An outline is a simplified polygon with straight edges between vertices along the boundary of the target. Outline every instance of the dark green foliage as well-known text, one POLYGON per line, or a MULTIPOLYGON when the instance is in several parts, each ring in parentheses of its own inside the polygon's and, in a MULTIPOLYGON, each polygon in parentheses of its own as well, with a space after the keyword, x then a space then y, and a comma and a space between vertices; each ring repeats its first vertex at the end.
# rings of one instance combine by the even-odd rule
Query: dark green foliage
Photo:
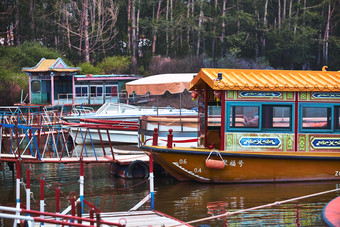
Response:
MULTIPOLYGON (((15 103, 20 101, 21 90, 23 90, 24 97, 28 92, 28 78, 27 74, 22 72, 22 68, 27 67, 32 67, 36 65, 42 58, 52 59, 56 59, 62 55, 54 50, 50 48, 45 47, 38 43, 32 43, 26 42, 21 45, 15 46, 0 47, 0 90, 0 105, 11 105, 15 103)), ((67 59, 62 59, 66 60, 67 63, 67 59)))

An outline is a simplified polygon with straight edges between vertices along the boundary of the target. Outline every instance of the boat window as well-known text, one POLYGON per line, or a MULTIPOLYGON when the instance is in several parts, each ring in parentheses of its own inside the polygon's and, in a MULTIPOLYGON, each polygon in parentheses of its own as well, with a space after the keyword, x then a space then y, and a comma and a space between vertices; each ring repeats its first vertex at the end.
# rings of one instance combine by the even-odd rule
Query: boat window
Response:
POLYGON ((330 107, 303 107, 302 112, 302 128, 305 129, 331 129, 332 115, 332 108, 330 107))
POLYGON ((340 113, 339 115, 340 111, 340 106, 336 106, 335 109, 335 127, 336 129, 340 129, 340 113))
POLYGON ((214 103, 210 104, 209 102, 208 111, 208 128, 213 129, 219 129, 221 125, 221 105, 216 104, 218 103, 214 103))
POLYGON ((264 129, 272 129, 276 128, 278 129, 282 128, 283 129, 287 129, 291 128, 291 124, 292 108, 291 106, 281 106, 263 105, 262 116, 263 116, 262 120, 264 129))
POLYGON ((229 127, 232 128, 259 128, 259 106, 231 106, 230 109, 230 123, 229 127))
POLYGON ((41 91, 41 82, 37 80, 35 80, 31 82, 32 89, 31 89, 33 93, 40 93, 41 91))

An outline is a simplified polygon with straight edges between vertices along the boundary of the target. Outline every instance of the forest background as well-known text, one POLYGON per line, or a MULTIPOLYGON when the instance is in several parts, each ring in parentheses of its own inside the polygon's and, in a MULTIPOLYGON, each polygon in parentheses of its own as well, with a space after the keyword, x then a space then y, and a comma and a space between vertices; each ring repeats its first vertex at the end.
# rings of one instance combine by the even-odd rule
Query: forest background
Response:
POLYGON ((340 48, 340 0, 185 0, 30 0, 1 0, 0 8, 0 105, 8 105, 20 101, 19 97, 22 89, 26 95, 28 91, 28 76, 21 72, 22 68, 35 66, 41 58, 62 58, 68 65, 81 67, 81 74, 137 74, 145 76, 162 73, 197 72, 203 67, 268 69, 321 70, 322 66, 327 65, 329 70, 339 70, 340 60, 339 56, 340 48))

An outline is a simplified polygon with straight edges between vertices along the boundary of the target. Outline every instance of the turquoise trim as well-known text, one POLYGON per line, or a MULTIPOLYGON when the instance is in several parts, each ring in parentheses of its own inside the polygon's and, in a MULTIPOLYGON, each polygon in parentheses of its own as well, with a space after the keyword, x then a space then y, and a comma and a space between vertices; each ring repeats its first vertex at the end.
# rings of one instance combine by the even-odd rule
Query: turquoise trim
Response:
MULTIPOLYGON (((323 133, 326 134, 334 133, 337 131, 334 129, 334 125, 335 115, 334 106, 338 106, 340 104, 326 103, 299 103, 299 115, 298 119, 300 123, 301 122, 299 125, 299 133, 308 134, 312 133, 323 134, 323 133), (303 129, 302 126, 303 108, 306 107, 324 107, 331 108, 331 127, 330 129, 324 128, 326 129, 316 128, 318 129, 313 129, 307 128, 309 129, 303 129)), ((339 132, 337 133, 340 133, 340 129, 339 132)))
POLYGON ((225 112, 226 112, 225 119, 225 132, 252 132, 273 133, 293 133, 294 131, 295 120, 293 116, 293 114, 295 111, 295 103, 293 102, 267 102, 241 101, 243 102, 237 101, 226 101, 225 104, 226 107, 225 112), (245 128, 247 127, 241 128, 231 128, 230 125, 230 107, 232 107, 233 106, 254 106, 259 107, 259 127, 257 128, 245 128), (262 112, 263 106, 284 106, 291 107, 290 118, 291 119, 290 126, 289 128, 263 128, 262 123, 262 112))

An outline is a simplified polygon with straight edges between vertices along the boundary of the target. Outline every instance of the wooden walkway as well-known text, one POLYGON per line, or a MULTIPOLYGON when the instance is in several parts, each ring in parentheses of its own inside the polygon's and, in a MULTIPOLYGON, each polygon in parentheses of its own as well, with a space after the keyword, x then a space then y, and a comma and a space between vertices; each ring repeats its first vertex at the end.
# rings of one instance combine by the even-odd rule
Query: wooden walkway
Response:
MULTIPOLYGON (((85 163, 108 163, 117 162, 123 165, 131 163, 132 161, 139 160, 146 162, 150 161, 149 160, 149 157, 145 154, 123 154, 115 153, 115 158, 114 160, 112 156, 106 155, 108 156, 94 157, 83 157, 82 160, 85 163)), ((80 157, 73 157, 51 158, 42 158, 41 162, 40 160, 30 155, 22 155, 21 158, 22 162, 29 163, 76 163, 80 161, 80 157)), ((14 162, 17 160, 17 156, 13 154, 1 154, 0 157, 0 161, 9 162, 14 162)))
MULTIPOLYGON (((120 212, 116 212, 100 213, 101 219, 105 221, 123 224, 126 223, 126 227, 156 227, 185 226, 192 226, 172 217, 157 211, 153 211, 149 210, 150 211, 138 211, 120 212)), ((54 224, 49 224, 45 223, 44 226, 48 227, 57 226, 54 224)), ((82 222, 83 225, 90 225, 90 222, 82 222)), ((35 226, 40 226, 40 223, 35 223, 35 226)), ((82 216, 88 218, 90 215, 84 215, 82 216)), ((104 224, 100 226, 110 226, 104 224)))

